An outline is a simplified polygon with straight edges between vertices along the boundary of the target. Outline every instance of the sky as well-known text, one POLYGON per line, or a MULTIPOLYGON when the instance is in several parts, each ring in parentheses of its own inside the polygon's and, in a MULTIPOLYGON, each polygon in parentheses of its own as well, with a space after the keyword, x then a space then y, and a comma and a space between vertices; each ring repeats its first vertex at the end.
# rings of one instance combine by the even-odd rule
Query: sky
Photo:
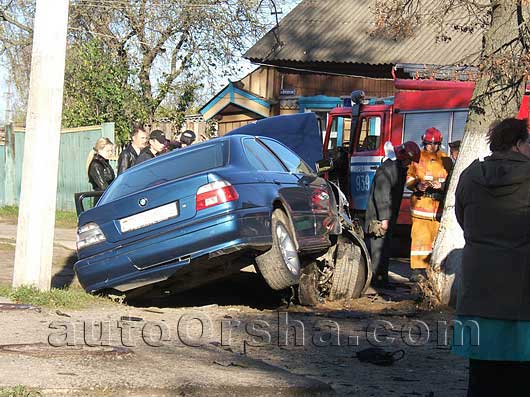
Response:
MULTIPOLYGON (((223 79, 215 79, 209 83, 213 85, 213 91, 220 89, 228 83, 228 79, 234 81, 242 78, 255 68, 248 60, 241 60, 240 65, 242 68, 240 74, 221 78, 223 79)), ((7 85, 7 76, 5 67, 0 58, 0 124, 5 123, 7 85)), ((303 0, 276 0, 276 4, 283 4, 277 7, 283 12, 279 17, 280 19, 290 12, 296 5, 303 0)), ((268 7, 268 2, 271 0, 263 0, 262 7, 268 7)), ((274 18, 271 14, 271 19, 274 18)))
MULTIPOLYGON (((239 62, 234 65, 234 69, 238 70, 238 72, 230 74, 221 73, 217 76, 210 76, 203 81, 205 87, 202 91, 198 93, 197 104, 199 107, 208 101, 217 93, 227 85, 229 81, 237 81, 243 78, 251 72, 259 67, 247 60, 242 58, 239 62)), ((282 12, 278 17, 279 21, 288 14, 295 6, 299 4, 302 0, 274 0, 277 6, 277 10, 282 12)), ((269 0, 263 0, 261 5, 264 9, 271 8, 269 0)), ((272 27, 275 20, 275 16, 271 14, 270 17, 270 26, 272 27)))

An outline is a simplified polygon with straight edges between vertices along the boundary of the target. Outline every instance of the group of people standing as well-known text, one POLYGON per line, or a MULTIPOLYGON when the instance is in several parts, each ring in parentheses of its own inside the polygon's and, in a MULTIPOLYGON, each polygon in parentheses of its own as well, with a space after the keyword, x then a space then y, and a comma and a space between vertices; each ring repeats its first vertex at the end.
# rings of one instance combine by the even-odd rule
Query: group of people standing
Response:
MULTIPOLYGON (((365 229, 372 262, 373 280, 372 285, 378 287, 389 286, 388 273, 391 243, 393 232, 398 218, 405 186, 412 192, 410 202, 412 223, 410 260, 412 272, 410 281, 418 281, 428 267, 434 241, 437 234, 443 208, 444 194, 448 177, 452 168, 453 160, 440 150, 443 138, 442 133, 435 128, 428 128, 422 136, 423 150, 411 140, 393 148, 394 155, 388 157, 376 171, 371 188, 366 213, 365 229)), ((456 151, 457 142, 452 145, 456 151)))
MULTIPOLYGON (((194 142, 196 137, 194 131, 188 130, 182 133, 178 142, 172 142, 167 139, 163 131, 159 130, 154 130, 149 133, 142 127, 134 127, 131 137, 131 141, 122 151, 118 159, 117 173, 119 175, 128 169, 143 162, 174 149, 184 147, 190 145, 194 142)), ((102 191, 106 189, 115 178, 115 173, 109 161, 114 152, 114 144, 107 138, 99 138, 87 158, 87 171, 89 181, 95 191, 102 191)))

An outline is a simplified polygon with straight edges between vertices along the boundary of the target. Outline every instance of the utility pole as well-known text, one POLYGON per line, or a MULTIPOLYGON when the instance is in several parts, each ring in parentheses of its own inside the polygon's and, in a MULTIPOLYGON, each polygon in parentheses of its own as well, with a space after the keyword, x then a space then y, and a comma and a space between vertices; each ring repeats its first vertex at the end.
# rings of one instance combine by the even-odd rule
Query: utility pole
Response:
POLYGON ((22 178, 14 269, 13 286, 32 285, 41 290, 50 290, 53 249, 59 150, 65 63, 66 41, 69 0, 36 0, 30 82, 22 174, 22 178))

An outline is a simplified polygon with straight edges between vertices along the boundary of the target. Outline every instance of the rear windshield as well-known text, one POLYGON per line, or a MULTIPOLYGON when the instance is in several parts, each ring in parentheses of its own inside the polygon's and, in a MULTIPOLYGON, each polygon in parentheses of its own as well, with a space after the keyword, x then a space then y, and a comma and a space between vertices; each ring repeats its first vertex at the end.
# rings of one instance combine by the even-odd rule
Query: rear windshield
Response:
POLYGON ((101 199, 98 204, 104 204, 128 195, 145 189, 154 186, 191 175, 224 166, 228 158, 228 141, 222 140, 210 144, 189 149, 180 153, 178 151, 163 155, 157 161, 153 160, 148 160, 149 164, 145 163, 137 167, 133 167, 124 174, 119 176, 111 185, 107 190, 101 199))

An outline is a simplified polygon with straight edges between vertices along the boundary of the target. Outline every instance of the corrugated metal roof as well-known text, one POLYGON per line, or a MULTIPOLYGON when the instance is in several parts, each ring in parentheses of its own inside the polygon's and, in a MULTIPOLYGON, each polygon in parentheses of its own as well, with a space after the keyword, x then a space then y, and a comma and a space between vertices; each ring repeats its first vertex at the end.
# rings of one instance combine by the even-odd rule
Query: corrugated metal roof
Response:
MULTIPOLYGON (((391 39, 376 37, 370 35, 374 28, 374 16, 372 12, 375 0, 304 0, 280 22, 279 37, 283 45, 277 49, 275 34, 271 30, 251 48, 245 53, 245 58, 263 63, 277 61, 350 63, 387 64, 406 63, 436 65, 470 65, 477 64, 476 60, 481 47, 482 32, 477 31, 473 34, 451 31, 452 40, 448 42, 436 42, 437 31, 436 26, 425 22, 420 25, 414 36, 396 41, 391 39)), ((438 0, 427 0, 422 3, 424 8, 434 7, 438 0)))

